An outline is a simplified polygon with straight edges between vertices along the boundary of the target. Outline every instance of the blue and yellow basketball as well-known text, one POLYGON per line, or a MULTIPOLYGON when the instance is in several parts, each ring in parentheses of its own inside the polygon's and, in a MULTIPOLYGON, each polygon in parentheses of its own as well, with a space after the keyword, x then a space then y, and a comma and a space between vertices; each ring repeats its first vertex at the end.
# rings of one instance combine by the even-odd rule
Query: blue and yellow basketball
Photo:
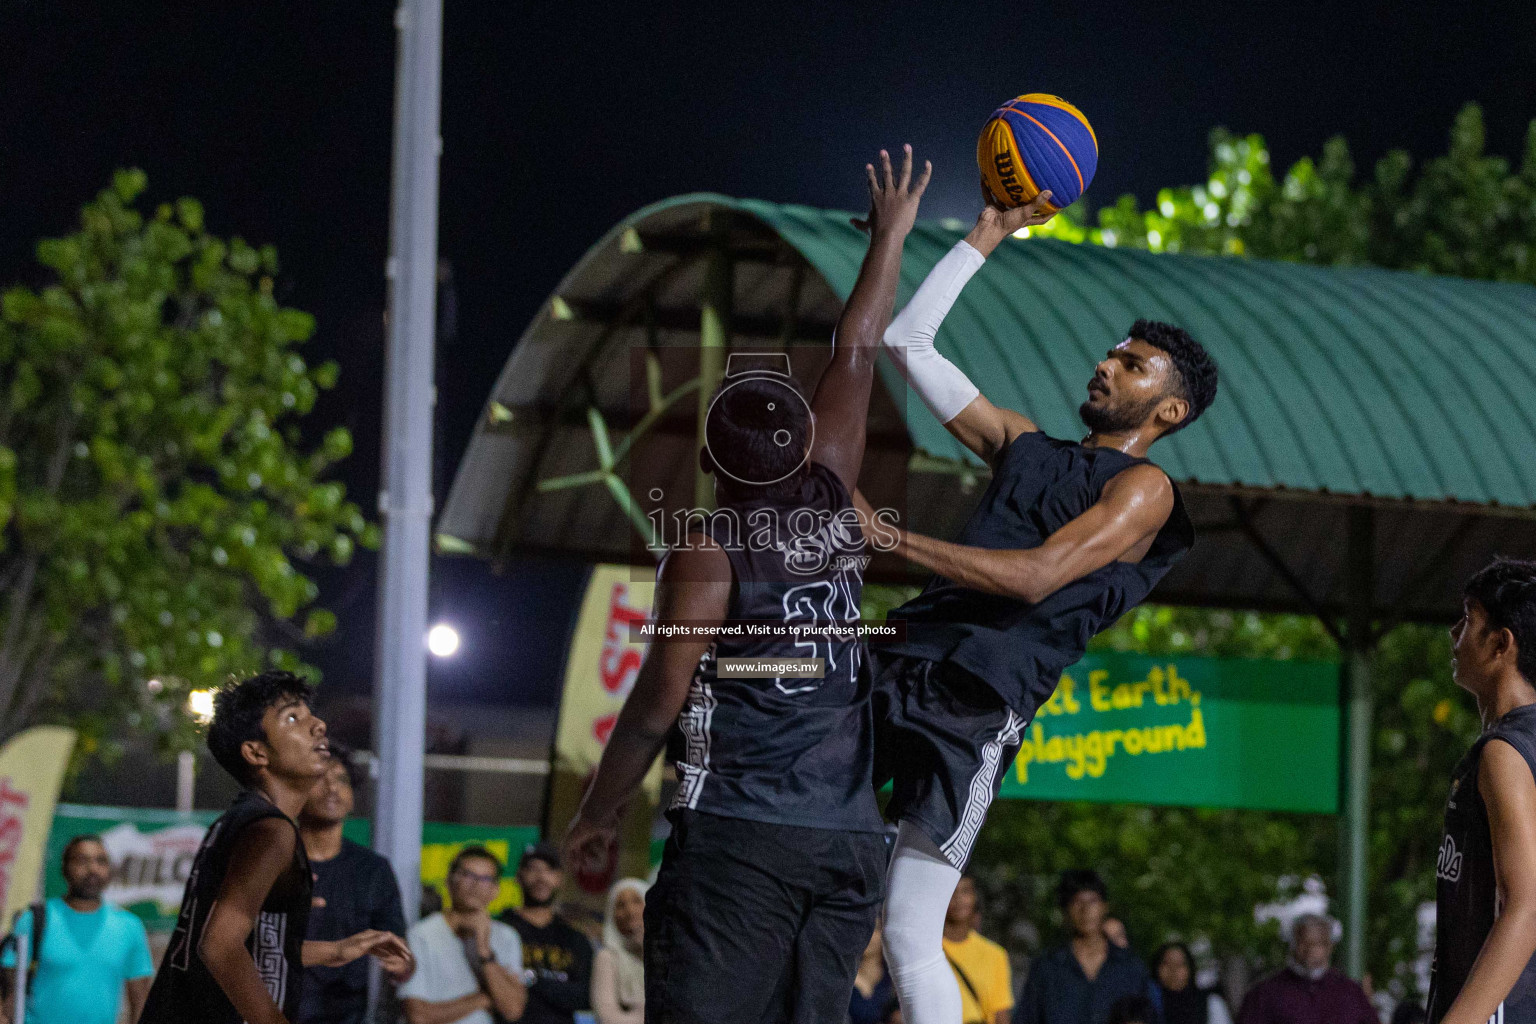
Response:
POLYGON ((1048 190, 1053 194, 1048 206, 1054 212, 1075 202, 1087 188, 1096 170, 1098 151, 1096 136, 1086 117, 1074 106, 1058 97, 1042 93, 1031 93, 1016 97, 994 111, 983 128, 978 143, 978 164, 984 186, 1000 207, 1013 208, 1029 202, 1041 191, 1048 190))

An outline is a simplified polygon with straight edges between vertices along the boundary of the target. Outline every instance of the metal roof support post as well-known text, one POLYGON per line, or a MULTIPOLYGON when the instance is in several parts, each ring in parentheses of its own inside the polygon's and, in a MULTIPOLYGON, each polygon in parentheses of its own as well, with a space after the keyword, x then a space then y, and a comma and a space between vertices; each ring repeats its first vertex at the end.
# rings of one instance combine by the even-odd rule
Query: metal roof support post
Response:
POLYGON ((1344 969, 1357 981, 1364 975, 1369 884, 1370 770, 1373 716, 1372 668, 1376 639, 1372 631, 1374 600, 1374 514, 1369 507, 1355 506, 1348 510, 1347 588, 1348 606, 1341 674, 1343 711, 1342 784, 1339 875, 1344 913, 1344 969))
POLYGON ((426 630, 432 504, 432 445, 438 214, 438 189, 442 0, 403 0, 397 10, 398 48, 388 278, 388 326, 380 506, 383 531, 379 575, 373 715, 378 785, 373 847, 391 861, 398 882, 406 921, 416 920, 421 893, 420 868, 425 736, 426 630))
MULTIPOLYGON (((730 336, 730 321, 734 282, 733 265, 728 246, 729 224, 724 214, 714 213, 715 223, 711 225, 712 243, 708 252, 706 270, 700 303, 699 381, 696 452, 704 446, 707 413, 724 371, 730 336)), ((694 506, 709 511, 714 508, 714 488, 710 475, 696 469, 694 506)))

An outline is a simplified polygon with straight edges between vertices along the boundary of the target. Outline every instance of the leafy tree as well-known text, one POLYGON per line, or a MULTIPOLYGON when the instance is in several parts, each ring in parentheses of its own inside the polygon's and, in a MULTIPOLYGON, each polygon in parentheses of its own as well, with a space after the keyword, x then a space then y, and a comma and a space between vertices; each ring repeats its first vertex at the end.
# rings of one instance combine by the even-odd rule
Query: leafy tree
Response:
POLYGON ((0 687, 0 737, 40 721, 61 720, 82 729, 86 754, 127 728, 186 745, 191 727, 181 709, 189 691, 270 665, 303 670, 294 642, 331 631, 335 617, 313 605, 318 590, 294 560, 348 561, 358 543, 373 544, 374 530, 326 472, 352 449, 347 430, 331 430, 314 450, 304 450, 298 423, 339 374, 334 362, 310 367, 297 350, 315 329, 312 317, 273 300, 276 251, 210 234, 199 203, 185 198, 145 216, 135 208, 147 182, 141 171, 124 171, 82 211, 79 231, 37 246, 47 284, 11 287, 0 300, 0 687))

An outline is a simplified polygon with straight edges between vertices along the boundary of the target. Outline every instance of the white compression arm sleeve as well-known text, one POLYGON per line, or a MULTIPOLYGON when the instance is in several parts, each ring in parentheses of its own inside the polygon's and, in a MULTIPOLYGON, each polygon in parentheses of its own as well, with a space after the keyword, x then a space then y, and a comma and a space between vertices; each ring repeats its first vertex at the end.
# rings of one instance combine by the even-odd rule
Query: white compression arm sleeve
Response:
POLYGON ((883 344, 908 383, 940 422, 947 423, 960 414, 981 392, 964 373, 935 349, 934 342, 938 329, 967 282, 987 258, 962 239, 934 267, 907 305, 891 322, 883 337, 883 344))

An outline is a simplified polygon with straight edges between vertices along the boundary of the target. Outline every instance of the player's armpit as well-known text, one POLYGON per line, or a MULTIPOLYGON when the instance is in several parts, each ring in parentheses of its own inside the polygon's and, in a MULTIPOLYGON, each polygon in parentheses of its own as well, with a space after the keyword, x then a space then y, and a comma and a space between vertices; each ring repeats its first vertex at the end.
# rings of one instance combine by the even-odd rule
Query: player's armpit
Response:
POLYGON ((947 430, 966 447, 990 465, 995 465, 996 459, 1020 434, 1038 432, 1038 426, 1026 416, 1016 411, 996 406, 984 394, 980 394, 955 417, 944 424, 947 430))
POLYGON ((1479 766, 1478 788, 1487 809, 1495 871, 1502 908, 1462 989, 1442 1020, 1442 1024, 1482 1024, 1493 1017, 1536 951, 1536 781, 1524 757, 1511 744, 1495 738, 1484 745, 1479 766))

